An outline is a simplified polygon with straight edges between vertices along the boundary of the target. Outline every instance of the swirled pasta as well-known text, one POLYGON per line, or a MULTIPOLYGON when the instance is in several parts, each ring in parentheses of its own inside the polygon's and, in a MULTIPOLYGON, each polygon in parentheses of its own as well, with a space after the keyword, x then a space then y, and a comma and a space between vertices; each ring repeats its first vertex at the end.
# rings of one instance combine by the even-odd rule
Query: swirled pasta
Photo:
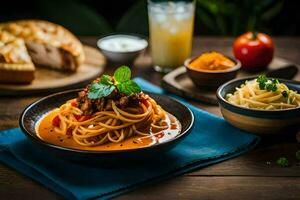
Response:
POLYGON ((271 87, 263 88, 259 85, 261 84, 256 78, 255 80, 247 81, 239 87, 237 87, 234 93, 230 93, 226 95, 227 101, 235 105, 248 108, 270 110, 275 110, 288 109, 295 108, 300 106, 300 96, 297 91, 291 90, 284 84, 277 81, 273 81, 273 84, 271 80, 267 80, 261 85, 270 83, 271 87))

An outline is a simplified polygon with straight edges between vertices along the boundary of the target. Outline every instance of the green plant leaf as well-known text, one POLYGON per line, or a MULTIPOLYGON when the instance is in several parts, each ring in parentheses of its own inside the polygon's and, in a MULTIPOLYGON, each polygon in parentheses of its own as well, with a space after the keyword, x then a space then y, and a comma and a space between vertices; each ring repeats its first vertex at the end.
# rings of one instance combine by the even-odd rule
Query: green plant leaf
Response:
POLYGON ((113 85, 107 85, 100 83, 93 83, 90 88, 88 92, 88 98, 91 99, 97 99, 108 96, 109 95, 110 95, 115 88, 115 86, 113 85))
POLYGON ((274 2, 275 4, 277 0, 260 0, 258 5, 259 5, 262 10, 263 10, 271 6, 271 8, 273 4, 274 6, 274 2))
POLYGON ((60 0, 52 0, 50 1, 36 1, 36 9, 38 12, 37 18, 46 19, 64 26, 77 35, 103 35, 108 34, 113 32, 112 28, 104 17, 98 14, 95 9, 91 7, 85 3, 81 1, 67 0, 62 1, 60 0))
POLYGON ((214 32, 216 26, 213 19, 214 19, 211 15, 207 13, 207 11, 199 7, 198 8, 196 14, 197 18, 199 19, 200 23, 201 23, 205 24, 203 25, 210 29, 210 31, 214 32))
POLYGON ((118 84, 117 87, 119 91, 119 92, 123 93, 127 95, 130 95, 141 92, 141 88, 140 87, 135 81, 131 80, 130 80, 128 81, 127 81, 121 84, 118 84))
POLYGON ((261 19, 267 21, 269 21, 279 14, 282 9, 284 1, 283 3, 283 1, 279 1, 277 2, 271 7, 267 10, 262 13, 262 15, 261 19))
MULTIPOLYGON (((228 35, 236 36, 250 30, 256 29, 256 30, 268 32, 269 24, 274 18, 279 15, 279 14, 282 9, 284 0, 245 0, 241 1, 237 0, 197 0, 197 5, 196 21, 201 22, 202 27, 198 29, 205 34, 228 35)), ((198 30, 197 26, 194 30, 198 30)))
POLYGON ((211 13, 215 15, 216 14, 217 14, 219 9, 218 4, 218 2, 214 0, 213 1, 211 0, 198 0, 197 4, 198 2, 198 6, 199 5, 207 10, 211 13))
POLYGON ((225 18, 220 15, 218 15, 216 19, 217 25, 218 26, 220 30, 222 35, 227 35, 227 26, 225 20, 224 20, 225 18))
POLYGON ((117 83, 117 84, 125 82, 129 80, 130 80, 131 76, 131 71, 129 67, 126 66, 122 66, 118 68, 114 73, 114 78, 117 83))
POLYGON ((149 30, 148 25, 148 15, 147 4, 147 0, 139 0, 134 2, 136 3, 131 7, 125 13, 121 18, 116 27, 116 31, 118 32, 133 33, 137 34, 148 35, 149 30))

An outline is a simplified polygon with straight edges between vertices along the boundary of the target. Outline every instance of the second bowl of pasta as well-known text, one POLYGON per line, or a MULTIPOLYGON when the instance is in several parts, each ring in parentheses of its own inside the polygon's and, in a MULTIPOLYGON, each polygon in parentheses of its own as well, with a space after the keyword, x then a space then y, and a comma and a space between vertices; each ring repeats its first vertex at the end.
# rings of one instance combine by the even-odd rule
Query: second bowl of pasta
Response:
POLYGON ((219 87, 217 91, 217 97, 223 117, 231 124, 236 127, 253 133, 262 134, 278 134, 283 133, 287 129, 299 128, 300 124, 300 86, 299 82, 294 81, 270 78, 263 75, 256 77, 251 77, 233 80, 226 83, 219 87))

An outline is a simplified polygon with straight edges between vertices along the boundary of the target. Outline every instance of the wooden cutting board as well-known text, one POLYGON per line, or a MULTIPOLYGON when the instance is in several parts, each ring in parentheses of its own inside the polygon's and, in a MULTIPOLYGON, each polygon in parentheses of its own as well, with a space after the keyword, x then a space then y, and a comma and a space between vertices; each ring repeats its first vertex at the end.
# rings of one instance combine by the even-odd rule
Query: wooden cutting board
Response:
MULTIPOLYGON (((163 78, 162 83, 162 87, 168 91, 189 99, 200 102, 213 105, 219 105, 216 97, 216 90, 208 90, 204 88, 200 89, 196 87, 188 76, 185 67, 180 67, 167 74, 163 78)), ((267 71, 256 73, 248 73, 240 70, 236 78, 240 78, 250 76, 254 76, 259 74, 264 73, 268 76, 276 78, 292 79, 298 72, 299 66, 296 65, 285 59, 276 57, 278 58, 274 58, 267 71)))
POLYGON ((36 70, 35 74, 35 78, 31 84, 26 85, 4 84, 0 84, 0 96, 20 96, 39 93, 50 93, 60 91, 67 89, 82 87, 97 77, 100 76, 104 69, 106 61, 104 56, 102 55, 100 51, 95 48, 85 45, 84 48, 86 59, 85 63, 81 65, 75 73, 68 73, 50 69, 39 67, 36 70))

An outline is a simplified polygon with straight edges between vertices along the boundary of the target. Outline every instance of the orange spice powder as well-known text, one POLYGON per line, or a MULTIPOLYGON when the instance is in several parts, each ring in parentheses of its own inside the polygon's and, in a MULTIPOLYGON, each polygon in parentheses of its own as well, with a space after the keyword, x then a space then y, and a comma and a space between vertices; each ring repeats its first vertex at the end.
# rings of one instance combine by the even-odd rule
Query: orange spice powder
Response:
POLYGON ((224 55, 217 52, 206 52, 208 53, 204 53, 195 59, 190 63, 188 67, 195 70, 212 70, 214 71, 225 70, 234 66, 235 66, 235 63, 230 59, 225 56, 224 55))

